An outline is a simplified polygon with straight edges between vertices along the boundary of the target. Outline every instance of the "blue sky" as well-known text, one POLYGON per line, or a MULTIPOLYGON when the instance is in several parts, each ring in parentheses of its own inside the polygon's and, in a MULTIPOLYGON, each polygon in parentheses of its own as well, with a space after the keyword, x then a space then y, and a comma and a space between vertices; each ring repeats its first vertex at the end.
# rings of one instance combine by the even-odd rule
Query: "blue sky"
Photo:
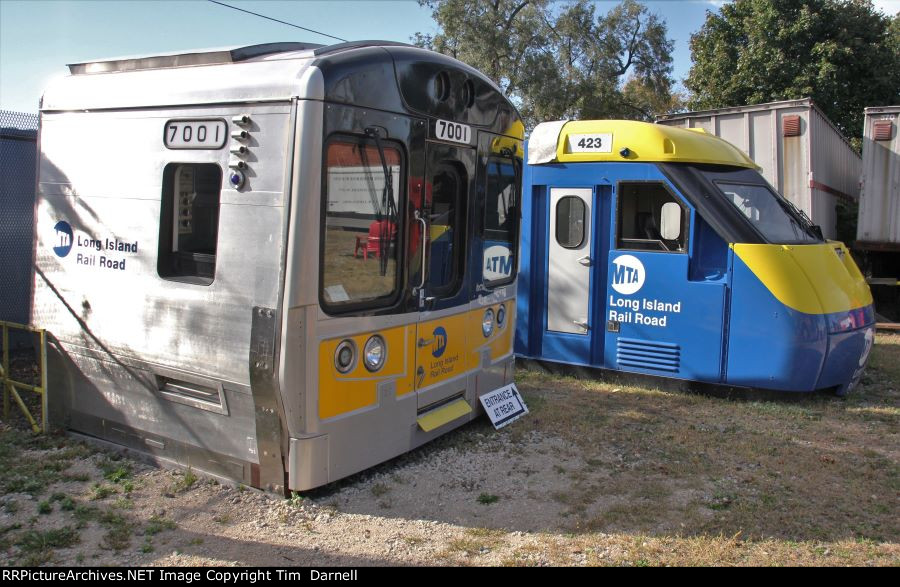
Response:
MULTIPOLYGON (((336 41, 232 10, 201 0, 126 0, 80 1, 72 0, 0 0, 0 109, 36 112, 42 89, 52 77, 66 73, 65 64, 106 57, 160 53, 207 47, 218 47, 276 41, 308 41, 328 44, 336 41)), ((411 0, 311 1, 222 0, 232 5, 350 40, 379 39, 408 42, 415 32, 436 32, 429 10, 411 0)), ((716 10, 724 2, 704 0, 679 0, 643 2, 667 22, 669 35, 677 43, 674 54, 675 78, 681 80, 690 68, 689 37, 702 25, 707 10, 716 10)), ((892 14, 900 10, 900 0, 879 0, 876 5, 892 14)), ((598 11, 607 12, 616 1, 597 1, 598 11)))

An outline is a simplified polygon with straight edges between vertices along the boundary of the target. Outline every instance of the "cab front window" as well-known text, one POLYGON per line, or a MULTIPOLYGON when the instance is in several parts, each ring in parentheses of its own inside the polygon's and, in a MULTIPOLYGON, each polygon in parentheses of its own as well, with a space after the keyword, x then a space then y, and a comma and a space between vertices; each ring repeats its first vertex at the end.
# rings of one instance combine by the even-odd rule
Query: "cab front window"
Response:
POLYGON ((765 185, 730 183, 722 181, 713 182, 723 194, 728 202, 740 211, 766 240, 773 243, 790 244, 817 243, 822 241, 815 232, 809 219, 765 185))

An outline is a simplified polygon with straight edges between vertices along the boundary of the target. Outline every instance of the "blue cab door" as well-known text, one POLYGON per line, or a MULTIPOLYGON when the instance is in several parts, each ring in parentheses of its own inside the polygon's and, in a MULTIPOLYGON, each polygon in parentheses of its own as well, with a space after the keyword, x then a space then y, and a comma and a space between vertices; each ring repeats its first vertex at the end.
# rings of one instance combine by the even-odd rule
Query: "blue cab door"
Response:
POLYGON ((604 363, 607 368, 702 381, 719 382, 723 377, 723 350, 727 281, 722 242, 685 201, 674 186, 652 165, 617 165, 613 188, 612 237, 606 260, 608 272, 605 300, 605 325, 604 363))

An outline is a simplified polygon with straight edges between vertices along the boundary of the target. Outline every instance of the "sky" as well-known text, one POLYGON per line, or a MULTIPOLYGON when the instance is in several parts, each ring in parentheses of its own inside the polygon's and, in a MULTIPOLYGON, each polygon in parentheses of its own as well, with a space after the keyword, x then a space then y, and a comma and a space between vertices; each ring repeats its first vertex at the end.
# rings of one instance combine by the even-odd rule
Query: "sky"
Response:
MULTIPOLYGON (((329 44, 337 41, 201 0, 0 0, 0 109, 37 113, 41 93, 51 78, 68 73, 65 64, 111 57, 156 54, 190 49, 244 45, 277 41, 303 41, 329 44)), ((430 9, 421 7, 413 0, 351 0, 312 1, 222 0, 228 4, 348 40, 375 39, 408 42, 416 32, 436 33, 430 9)), ((675 41, 674 76, 678 82, 686 76, 690 67, 689 38, 702 26, 707 10, 716 11, 725 2, 714 0, 643 1, 648 8, 666 21, 669 38, 675 41)), ((894 15, 900 8, 900 0, 877 0, 875 5, 884 12, 894 15)), ((618 2, 611 0, 596 1, 598 12, 606 12, 618 2)))

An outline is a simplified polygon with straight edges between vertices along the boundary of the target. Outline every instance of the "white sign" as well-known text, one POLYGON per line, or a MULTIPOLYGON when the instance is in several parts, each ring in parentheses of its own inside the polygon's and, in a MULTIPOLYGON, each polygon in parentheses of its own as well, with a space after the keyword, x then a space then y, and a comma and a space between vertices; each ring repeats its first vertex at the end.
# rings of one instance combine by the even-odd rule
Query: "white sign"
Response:
POLYGON ((641 261, 632 255, 621 255, 614 259, 611 274, 611 284, 614 290, 621 294, 626 295, 633 294, 640 290, 645 281, 645 270, 641 261))
POLYGON ((435 123, 435 137, 440 140, 450 141, 459 143, 470 144, 471 138, 471 127, 466 125, 438 119, 435 123))
POLYGON ((486 281, 493 281, 507 279, 511 276, 513 269, 513 265, 512 252, 508 246, 500 245, 493 245, 486 248, 483 255, 483 279, 486 281))
POLYGON ((612 151, 613 139, 613 133, 595 133, 591 134, 572 134, 567 136, 568 146, 569 153, 609 153, 612 151))
POLYGON ((514 383, 505 386, 481 396, 480 401, 495 428, 499 429, 509 424, 529 412, 514 383))
POLYGON ((218 149, 224 146, 227 136, 227 126, 223 120, 170 120, 165 124, 164 139, 165 146, 170 149, 218 149))
MULTIPOLYGON (((369 215, 373 215, 379 212, 386 214, 387 210, 383 209, 382 202, 385 179, 382 167, 355 166, 339 167, 328 167, 327 182, 328 197, 326 213, 355 213, 369 215)), ((389 166, 389 170, 392 176, 393 194, 396 207, 398 204, 398 194, 400 190, 400 166, 389 166)))

